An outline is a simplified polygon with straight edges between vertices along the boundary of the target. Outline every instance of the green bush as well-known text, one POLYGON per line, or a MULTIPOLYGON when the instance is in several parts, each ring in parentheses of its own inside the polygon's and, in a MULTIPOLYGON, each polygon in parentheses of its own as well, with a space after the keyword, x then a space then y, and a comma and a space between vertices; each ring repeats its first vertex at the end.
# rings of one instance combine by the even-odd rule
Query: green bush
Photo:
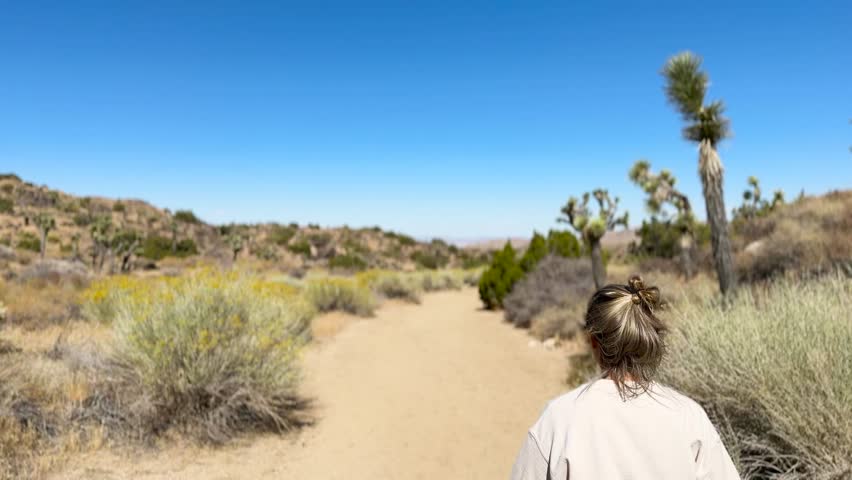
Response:
POLYGON ((356 254, 346 254, 342 255, 337 255, 329 259, 328 266, 332 269, 340 269, 354 271, 359 271, 367 268, 367 262, 360 256, 356 254))
POLYGON ((663 364, 662 380, 699 401, 717 425, 744 478, 826 479, 847 478, 852 470, 852 326, 849 315, 852 304, 852 280, 837 276, 806 282, 786 281, 763 288, 745 289, 729 306, 712 302, 687 302, 674 312, 677 327, 670 338, 669 357, 663 364))
POLYGON ((4 184, 0 188, 5 194, 10 195, 14 192, 15 188, 16 187, 12 184, 8 183, 4 184))
POLYGON ((300 351, 308 337, 312 308, 297 298, 264 294, 255 280, 244 276, 197 274, 178 281, 163 283, 144 298, 127 293, 119 299, 115 324, 115 376, 121 377, 127 398, 117 404, 117 411, 128 410, 124 418, 132 418, 139 428, 154 434, 176 426, 182 427, 208 441, 220 443, 230 439, 236 432, 248 429, 285 430, 299 423, 297 389, 299 377, 297 363, 300 351))
POLYGON ((34 234, 30 232, 21 232, 18 236, 17 244, 17 248, 31 251, 36 252, 40 252, 41 243, 39 238, 34 234))
POLYGON ((311 255, 311 245, 308 241, 303 239, 290 244, 286 247, 289 251, 295 254, 300 255, 307 257, 311 255))
POLYGON ((195 215, 193 211, 189 210, 177 210, 174 214, 174 219, 179 222, 191 224, 197 224, 201 223, 200 219, 195 215))
POLYGON ((320 311, 325 312, 337 310, 363 316, 371 316, 375 308, 375 304, 370 289, 358 283, 351 279, 330 277, 308 281, 305 291, 306 298, 320 311))
POLYGON ((269 241, 280 246, 286 246, 289 242, 296 234, 298 231, 298 227, 274 225, 269 233, 269 241))
POLYGON ((0 213, 5 214, 10 214, 14 213, 14 201, 10 199, 4 197, 0 197, 0 213))
POLYGON ((548 252, 548 247, 546 239, 542 235, 535 231, 534 234, 525 252, 520 261, 520 268, 526 273, 531 272, 542 258, 546 256, 548 252))
POLYGON ((126 206, 123 202, 118 201, 113 204, 112 209, 113 212, 124 213, 126 210, 126 206))
POLYGON ((182 258, 198 254, 197 244, 191 239, 182 239, 177 242, 175 253, 171 250, 172 243, 171 239, 157 235, 150 235, 143 240, 139 256, 153 260, 160 260, 166 257, 171 256, 182 258))
POLYGON ((416 251, 412 253, 410 257, 419 267, 433 270, 446 267, 449 262, 449 258, 445 255, 436 249, 428 251, 416 251))
POLYGON ((582 254, 582 247, 577 237, 568 231, 550 230, 548 233, 547 242, 548 250, 552 253, 567 258, 579 258, 582 254))
POLYGON ((416 245, 417 242, 414 238, 407 235, 391 231, 384 232, 385 237, 396 240, 400 245, 405 246, 411 246, 416 245))
POLYGON ((87 213, 78 213, 73 215, 73 220, 74 224, 79 227, 86 227, 92 223, 92 217, 87 213))
POLYGON ((523 271, 515 259, 515 251, 511 244, 507 242, 503 249, 495 254, 490 266, 482 275, 479 282, 479 291, 480 297, 484 305, 489 309, 494 309, 501 308, 503 304, 503 300, 518 280, 523 277, 523 271))

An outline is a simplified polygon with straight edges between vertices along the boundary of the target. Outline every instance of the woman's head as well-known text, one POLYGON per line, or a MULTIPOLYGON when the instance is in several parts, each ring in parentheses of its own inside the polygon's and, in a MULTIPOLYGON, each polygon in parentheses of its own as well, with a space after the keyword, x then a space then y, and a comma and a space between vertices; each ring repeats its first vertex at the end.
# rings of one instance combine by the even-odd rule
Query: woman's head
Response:
POLYGON ((614 284, 607 285, 595 292, 589 303, 585 318, 584 328, 588 334, 597 359, 605 376, 613 380, 622 396, 630 396, 646 391, 654 377, 665 351, 664 337, 667 329, 654 313, 660 303, 660 292, 656 287, 646 287, 639 276, 632 276, 626 285, 614 284))

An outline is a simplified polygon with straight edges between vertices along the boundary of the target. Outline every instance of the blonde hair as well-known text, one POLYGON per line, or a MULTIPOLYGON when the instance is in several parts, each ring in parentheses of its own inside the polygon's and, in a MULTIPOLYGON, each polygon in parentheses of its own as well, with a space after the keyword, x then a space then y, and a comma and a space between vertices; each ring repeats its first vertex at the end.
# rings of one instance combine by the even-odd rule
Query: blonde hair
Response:
POLYGON ((584 328, 594 341, 597 359, 605 377, 614 381, 619 392, 624 399, 647 391, 664 356, 666 327, 655 314, 660 304, 660 293, 657 287, 646 287, 640 276, 632 276, 626 285, 614 284, 607 285, 596 291, 589 302, 585 318, 584 328))

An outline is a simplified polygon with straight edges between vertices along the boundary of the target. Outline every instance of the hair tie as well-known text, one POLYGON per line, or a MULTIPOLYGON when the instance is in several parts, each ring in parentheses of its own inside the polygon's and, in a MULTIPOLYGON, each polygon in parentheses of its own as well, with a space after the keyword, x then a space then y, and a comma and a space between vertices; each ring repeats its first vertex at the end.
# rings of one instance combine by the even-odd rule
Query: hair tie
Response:
POLYGON ((639 304, 641 300, 640 296, 637 294, 635 293, 631 295, 632 303, 637 304, 639 304))

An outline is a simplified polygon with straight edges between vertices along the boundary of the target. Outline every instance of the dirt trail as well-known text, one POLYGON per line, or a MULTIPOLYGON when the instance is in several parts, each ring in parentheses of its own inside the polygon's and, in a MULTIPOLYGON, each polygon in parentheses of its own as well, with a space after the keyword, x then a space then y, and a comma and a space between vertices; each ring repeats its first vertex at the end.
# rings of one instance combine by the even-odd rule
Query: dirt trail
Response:
POLYGON ((286 436, 259 436, 236 445, 218 449, 172 448, 131 458, 127 454, 99 453, 82 461, 80 465, 56 478, 119 479, 411 479, 505 479, 527 429, 547 400, 560 392, 567 367, 563 352, 529 347, 526 334, 503 323, 500 314, 480 310, 475 290, 428 294, 421 305, 390 304, 382 308, 375 318, 353 320, 333 338, 312 346, 305 356, 305 392, 317 400, 317 426, 286 436))

